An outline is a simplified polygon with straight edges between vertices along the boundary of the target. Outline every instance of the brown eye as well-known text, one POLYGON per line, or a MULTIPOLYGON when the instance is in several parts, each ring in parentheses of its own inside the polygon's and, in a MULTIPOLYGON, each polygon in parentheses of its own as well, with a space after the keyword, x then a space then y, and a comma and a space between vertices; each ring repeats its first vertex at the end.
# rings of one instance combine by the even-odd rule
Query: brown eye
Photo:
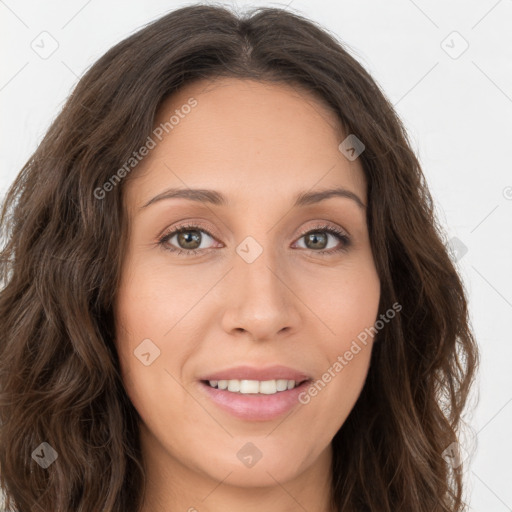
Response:
POLYGON ((317 232, 311 232, 305 236, 305 245, 310 249, 325 249, 328 241, 328 237, 325 233, 317 232))
POLYGON ((192 255, 204 250, 208 250, 212 246, 205 246, 204 244, 214 240, 213 236, 207 231, 197 226, 182 226, 165 235, 159 240, 159 244, 165 249, 171 252, 183 253, 188 255, 192 255))
POLYGON ((331 226, 320 226, 312 230, 302 233, 300 240, 304 239, 304 244, 303 248, 308 249, 320 254, 332 254, 340 251, 347 250, 350 245, 350 238, 346 233, 331 226), (329 237, 338 240, 338 245, 335 241, 329 248, 329 237))
POLYGON ((185 249, 194 250, 200 247, 201 241, 201 236, 200 231, 196 230, 195 231, 191 230, 187 230, 177 234, 177 240, 179 247, 185 249))

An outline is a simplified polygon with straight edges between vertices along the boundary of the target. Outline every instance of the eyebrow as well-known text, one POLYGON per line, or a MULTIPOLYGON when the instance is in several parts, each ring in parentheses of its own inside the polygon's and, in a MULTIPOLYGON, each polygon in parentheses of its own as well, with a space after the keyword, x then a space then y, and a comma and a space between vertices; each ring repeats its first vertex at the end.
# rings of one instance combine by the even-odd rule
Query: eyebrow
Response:
MULTIPOLYGON (((144 209, 157 202, 170 199, 181 198, 203 203, 208 203, 218 206, 226 206, 228 202, 227 198, 221 193, 215 190, 203 189, 190 189, 172 188, 164 191, 151 199, 139 209, 144 209)), ((342 187, 337 187, 328 189, 310 192, 303 192, 296 195, 293 207, 301 207, 317 203, 332 197, 340 197, 353 200, 363 210, 366 206, 360 198, 353 192, 342 187)))

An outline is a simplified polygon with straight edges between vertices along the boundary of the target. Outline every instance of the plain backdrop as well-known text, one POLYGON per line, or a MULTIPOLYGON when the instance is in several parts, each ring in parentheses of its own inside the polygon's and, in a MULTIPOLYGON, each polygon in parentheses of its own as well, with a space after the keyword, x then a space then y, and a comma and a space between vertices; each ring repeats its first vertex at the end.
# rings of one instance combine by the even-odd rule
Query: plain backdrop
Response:
MULTIPOLYGON (((509 151, 512 139, 512 0, 452 1, 401 0, 379 1, 294 0, 283 2, 218 2, 244 9, 254 6, 282 6, 320 23, 344 42, 348 50, 374 77, 395 106, 406 127, 434 197, 438 218, 444 227, 469 297, 473 328, 481 349, 482 363, 472 403, 477 404, 474 413, 465 417, 471 427, 461 445, 468 452, 467 495, 472 510, 490 512, 512 511, 512 439, 512 342, 509 323, 512 318, 512 172, 509 151)), ((109 48, 149 22, 174 9, 192 3, 167 0, 142 1, 84 0, 41 2, 34 0, 0 0, 0 27, 4 48, 0 70, 0 103, 2 116, 0 143, 0 198, 36 147, 82 74, 109 48)))

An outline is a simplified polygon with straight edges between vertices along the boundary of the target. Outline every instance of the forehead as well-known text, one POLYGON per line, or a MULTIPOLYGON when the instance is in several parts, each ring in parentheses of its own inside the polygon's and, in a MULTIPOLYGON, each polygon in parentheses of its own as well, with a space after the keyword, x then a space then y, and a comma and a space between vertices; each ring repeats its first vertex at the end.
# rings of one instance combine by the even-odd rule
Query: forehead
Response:
POLYGON ((217 188, 221 185, 226 194, 247 194, 254 198, 267 194, 270 186, 279 200, 279 190, 294 192, 307 190, 317 183, 320 187, 342 185, 350 188, 364 200, 366 189, 364 175, 359 161, 348 161, 337 148, 346 135, 336 114, 318 97, 294 85, 227 78, 212 80, 201 80, 185 86, 162 103, 155 120, 155 129, 159 131, 161 140, 155 139, 156 144, 131 177, 138 183, 128 191, 139 203, 149 194, 166 186, 217 188))
POLYGON ((320 94, 307 90, 301 85, 293 83, 275 82, 245 78, 223 77, 215 77, 210 79, 200 79, 188 84, 169 96, 162 104, 157 115, 157 121, 165 121, 167 113, 180 108, 190 97, 201 98, 203 108, 209 107, 211 111, 217 106, 221 107, 226 115, 232 110, 242 109, 248 113, 251 108, 256 109, 272 106, 275 110, 277 103, 279 112, 291 108, 304 114, 309 111, 309 115, 316 115, 322 117, 324 121, 337 129, 341 128, 339 119, 320 94))

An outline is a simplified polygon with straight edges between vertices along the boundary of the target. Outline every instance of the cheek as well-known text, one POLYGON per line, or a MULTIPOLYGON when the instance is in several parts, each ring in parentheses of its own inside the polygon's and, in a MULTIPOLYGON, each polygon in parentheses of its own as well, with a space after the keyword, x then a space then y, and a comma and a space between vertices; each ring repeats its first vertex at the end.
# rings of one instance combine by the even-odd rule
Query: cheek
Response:
POLYGON ((143 254, 128 261, 118 297, 118 308, 116 316, 121 330, 124 326, 126 332, 133 337, 147 337, 150 332, 162 339, 170 340, 174 329, 182 331, 183 326, 182 319, 189 320, 184 316, 195 313, 210 301, 202 299, 215 284, 224 270, 217 265, 179 265, 168 262, 173 260, 163 251, 146 259, 143 254))
POLYGON ((360 265, 343 268, 335 277, 331 275, 322 288, 321 294, 317 296, 317 306, 320 318, 330 327, 331 335, 325 345, 327 353, 331 354, 335 351, 347 350, 351 340, 355 338, 375 323, 377 317, 380 298, 380 282, 376 270, 372 264, 360 265))
POLYGON ((301 398, 302 403, 317 410, 315 414, 321 421, 330 423, 333 432, 342 425, 358 398, 366 378, 370 362, 380 297, 380 282, 373 266, 358 268, 340 274, 338 279, 331 282, 328 288, 329 292, 318 298, 318 311, 321 311, 321 320, 330 328, 330 333, 320 338, 319 348, 324 362, 317 379, 301 398))
POLYGON ((130 400, 148 426, 156 416, 171 421, 169 415, 173 410, 177 414, 186 408, 182 401, 183 395, 181 386, 177 382, 183 380, 182 370, 184 364, 196 348, 195 340, 199 340, 194 322, 187 322, 186 314, 191 312, 205 291, 207 284, 197 285, 202 281, 191 279, 191 275, 178 272, 170 272, 169 267, 132 260, 127 262, 115 305, 116 333, 115 345, 119 356, 124 386, 130 400), (165 396, 172 396, 174 400, 165 402, 161 399, 165 396))
POLYGON ((343 424, 356 403, 364 385, 368 372, 373 342, 370 336, 362 343, 357 337, 344 336, 331 343, 322 346, 325 364, 311 384, 299 397, 299 401, 304 405, 304 418, 310 418, 327 443, 343 424))
POLYGON ((135 343, 140 343, 143 339, 153 337, 159 340, 168 340, 172 338, 173 330, 180 320, 197 302, 203 287, 198 285, 198 281, 185 272, 171 271, 169 267, 153 261, 149 264, 140 258, 127 262, 125 271, 118 295, 115 314, 118 337, 128 339, 135 343))

